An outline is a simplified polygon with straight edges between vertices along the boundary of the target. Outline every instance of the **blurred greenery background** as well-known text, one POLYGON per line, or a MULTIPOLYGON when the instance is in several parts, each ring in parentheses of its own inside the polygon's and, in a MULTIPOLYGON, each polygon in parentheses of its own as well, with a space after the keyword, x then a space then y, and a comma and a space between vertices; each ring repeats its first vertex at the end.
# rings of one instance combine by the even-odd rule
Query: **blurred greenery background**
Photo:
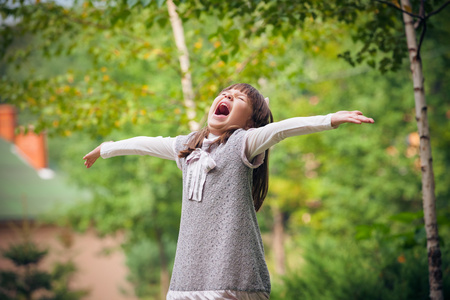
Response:
MULTIPOLYGON (((423 223, 420 170, 412 84, 400 11, 373 1, 334 1, 319 4, 311 0, 296 6, 289 1, 247 1, 245 5, 218 1, 177 1, 190 57, 197 121, 204 123, 204 116, 216 94, 231 83, 247 81, 269 98, 275 121, 297 116, 321 115, 342 110, 359 110, 376 121, 373 125, 342 125, 339 129, 286 140, 272 148, 270 165, 270 186, 268 198, 258 215, 273 285, 272 299, 428 299, 428 280, 426 238, 423 223)), ((93 226, 101 236, 124 230, 127 236, 122 248, 126 255, 130 281, 141 299, 159 298, 161 278, 170 274, 176 245, 181 205, 181 175, 174 162, 148 157, 120 157, 99 161, 87 171, 81 158, 103 141, 124 139, 135 136, 173 136, 189 133, 181 86, 178 56, 165 1, 79 1, 74 3, 42 1, 21 5, 13 1, 1 5, 3 21, 0 102, 15 104, 21 112, 21 124, 33 124, 37 131, 46 130, 49 135, 50 166, 67 174, 71 182, 91 192, 91 202, 81 201, 53 222, 83 231, 93 226)), ((430 18, 422 52, 436 183, 437 212, 441 242, 444 295, 450 297, 450 204, 450 100, 450 12, 448 8, 430 18)), ((445 1, 429 1, 427 5, 439 6, 445 1)))

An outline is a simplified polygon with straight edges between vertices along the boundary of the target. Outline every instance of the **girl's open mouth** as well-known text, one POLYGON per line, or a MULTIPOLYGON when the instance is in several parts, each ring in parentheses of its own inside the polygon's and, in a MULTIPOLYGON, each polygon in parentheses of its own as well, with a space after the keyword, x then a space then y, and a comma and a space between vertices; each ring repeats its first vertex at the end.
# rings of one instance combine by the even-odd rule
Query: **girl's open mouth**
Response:
POLYGON ((225 116, 229 115, 230 112, 228 107, 226 103, 222 102, 223 103, 220 103, 216 109, 215 114, 216 115, 221 115, 225 116))

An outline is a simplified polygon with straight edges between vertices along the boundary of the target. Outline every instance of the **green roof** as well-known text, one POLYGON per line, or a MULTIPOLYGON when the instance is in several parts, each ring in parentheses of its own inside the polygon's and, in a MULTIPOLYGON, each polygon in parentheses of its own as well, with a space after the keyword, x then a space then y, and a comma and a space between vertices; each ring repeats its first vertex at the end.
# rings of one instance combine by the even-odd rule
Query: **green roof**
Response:
POLYGON ((59 172, 55 172, 53 178, 49 179, 44 179, 39 176, 37 171, 30 166, 17 155, 13 153, 14 145, 0 138, 0 220, 13 220, 22 219, 26 210, 27 218, 35 219, 46 214, 54 214, 79 200, 86 200, 88 197, 87 193, 68 183, 64 175, 59 172))

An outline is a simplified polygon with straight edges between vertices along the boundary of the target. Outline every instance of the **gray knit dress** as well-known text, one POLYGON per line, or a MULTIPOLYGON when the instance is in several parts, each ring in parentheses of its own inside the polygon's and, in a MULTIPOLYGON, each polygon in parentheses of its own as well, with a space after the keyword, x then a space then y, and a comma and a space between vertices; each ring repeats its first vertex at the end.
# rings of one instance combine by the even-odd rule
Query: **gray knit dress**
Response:
MULTIPOLYGON (((194 179, 189 174, 188 163, 186 158, 179 159, 177 163, 183 174, 183 192, 181 220, 177 248, 168 299, 189 299, 189 293, 225 291, 247 292, 243 294, 263 295, 267 298, 270 293, 270 279, 268 270, 265 262, 263 245, 252 199, 252 167, 256 167, 247 162, 242 154, 244 147, 244 138, 247 131, 240 129, 233 133, 227 142, 208 150, 203 147, 210 159, 215 162, 215 166, 207 173, 201 193, 200 199, 192 200, 188 189, 194 179)), ((191 136, 178 136, 174 147, 177 153, 186 148, 186 143, 191 136)), ((197 299, 211 299, 206 297, 197 299)))

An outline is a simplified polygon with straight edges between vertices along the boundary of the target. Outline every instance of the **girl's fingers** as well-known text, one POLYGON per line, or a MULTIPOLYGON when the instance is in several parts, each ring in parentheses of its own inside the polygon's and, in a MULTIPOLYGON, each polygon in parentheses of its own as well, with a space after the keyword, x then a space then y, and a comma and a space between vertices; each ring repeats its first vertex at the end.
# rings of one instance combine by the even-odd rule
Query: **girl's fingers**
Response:
POLYGON ((361 124, 361 120, 360 120, 356 118, 352 118, 351 117, 350 122, 357 124, 361 124))

